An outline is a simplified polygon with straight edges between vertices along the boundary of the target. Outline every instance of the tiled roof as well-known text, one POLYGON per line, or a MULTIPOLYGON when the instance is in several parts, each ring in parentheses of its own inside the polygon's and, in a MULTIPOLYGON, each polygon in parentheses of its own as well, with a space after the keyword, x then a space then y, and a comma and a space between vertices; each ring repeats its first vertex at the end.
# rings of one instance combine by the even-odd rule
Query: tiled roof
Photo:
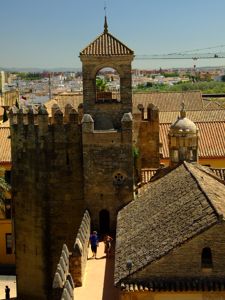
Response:
POLYGON ((122 282, 129 276, 129 271, 126 266, 128 257, 132 262, 132 270, 130 274, 134 273, 152 262, 157 260, 164 256, 170 251, 178 247, 190 239, 217 223, 221 221, 220 215, 225 216, 225 186, 217 180, 214 176, 210 175, 200 167, 185 162, 172 170, 166 175, 159 179, 147 185, 148 189, 137 200, 133 201, 126 206, 118 213, 117 222, 116 252, 115 265, 115 284, 122 282))
POLYGON ((156 106, 158 107, 160 112, 165 111, 169 112, 174 111, 180 111, 181 107, 181 103, 184 102, 185 104, 185 109, 188 110, 202 110, 204 107, 201 92, 197 91, 193 91, 189 92, 160 92, 138 93, 134 93, 133 96, 133 107, 137 107, 138 103, 143 105, 146 110, 148 105, 148 104, 152 103, 156 106))
MULTIPOLYGON (((225 119, 225 109, 219 109, 215 110, 204 110, 186 111, 186 115, 191 121, 196 122, 207 122, 224 121, 225 119)), ((174 123, 177 118, 180 114, 180 111, 162 111, 164 112, 159 112, 159 122, 162 123, 174 123)))
POLYGON ((225 168, 211 168, 211 169, 213 172, 214 173, 220 178, 224 181, 225 181, 225 168))
POLYGON ((10 127, 9 120, 6 121, 0 124, 1 129, 2 127, 6 127, 9 128, 10 127))
POLYGON ((149 169, 144 168, 146 169, 141 169, 141 183, 144 183, 142 184, 149 182, 150 180, 154 175, 156 173, 157 169, 153 168, 147 168, 149 169))
POLYGON ((127 282, 122 282, 120 286, 122 291, 131 292, 147 292, 145 291, 154 292, 164 292, 168 291, 168 292, 199 291, 225 291, 225 278, 218 277, 201 278, 197 277, 173 278, 149 278, 148 281, 139 281, 135 282, 134 280, 130 280, 127 282))
POLYGON ((204 99, 203 97, 203 102, 205 109, 210 109, 208 110, 217 109, 224 109, 225 107, 224 102, 215 101, 215 99, 204 99))
POLYGON ((10 137, 10 129, 6 127, 0 127, 0 164, 9 163, 11 163, 11 141, 9 137, 10 137))
POLYGON ((133 51, 126 46, 111 34, 107 31, 105 32, 104 32, 85 48, 80 52, 80 56, 114 56, 129 55, 133 55, 133 51))
MULTIPOLYGON (((220 157, 225 158, 225 121, 221 122, 195 122, 199 130, 199 151, 198 153, 200 158, 218 158, 220 157)), ((168 135, 170 124, 160 124, 160 141, 162 144, 162 154, 163 158, 169 158, 168 139, 168 135)))

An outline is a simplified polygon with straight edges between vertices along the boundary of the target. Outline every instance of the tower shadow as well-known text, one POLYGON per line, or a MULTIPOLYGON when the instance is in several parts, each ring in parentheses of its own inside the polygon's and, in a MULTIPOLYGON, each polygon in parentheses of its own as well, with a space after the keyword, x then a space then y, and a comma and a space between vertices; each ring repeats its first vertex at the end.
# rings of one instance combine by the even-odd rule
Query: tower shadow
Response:
POLYGON ((119 294, 118 287, 117 289, 114 285, 114 273, 115 255, 115 239, 112 244, 112 247, 111 254, 110 258, 106 258, 105 272, 103 288, 103 293, 102 300, 118 300, 119 298, 119 294))

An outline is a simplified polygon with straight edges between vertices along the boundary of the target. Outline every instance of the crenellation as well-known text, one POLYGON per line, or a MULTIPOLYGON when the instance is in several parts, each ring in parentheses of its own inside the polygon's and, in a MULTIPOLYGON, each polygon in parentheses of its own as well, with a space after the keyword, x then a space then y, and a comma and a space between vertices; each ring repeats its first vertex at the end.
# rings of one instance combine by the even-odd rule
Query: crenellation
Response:
POLYGON ((158 106, 157 108, 154 104, 150 103, 147 108, 147 120, 152 122, 157 121, 155 122, 159 121, 159 111, 158 106))
POLYGON ((145 112, 143 104, 138 104, 137 108, 141 113, 141 119, 144 120, 145 116, 144 117, 145 112))
POLYGON ((69 113, 68 120, 67 119, 68 123, 74 123, 78 124, 79 122, 79 115, 77 111, 73 108, 72 108, 69 113))
POLYGON ((53 115, 52 116, 52 124, 55 125, 62 125, 63 123, 63 113, 60 109, 56 109, 58 110, 55 110, 53 115))
POLYGON ((89 114, 84 114, 84 115, 81 122, 82 124, 82 132, 85 133, 93 133, 94 131, 94 121, 91 115, 89 114))
POLYGON ((53 116, 55 112, 59 109, 60 109, 59 105, 55 103, 55 104, 52 105, 51 110, 51 115, 53 116))

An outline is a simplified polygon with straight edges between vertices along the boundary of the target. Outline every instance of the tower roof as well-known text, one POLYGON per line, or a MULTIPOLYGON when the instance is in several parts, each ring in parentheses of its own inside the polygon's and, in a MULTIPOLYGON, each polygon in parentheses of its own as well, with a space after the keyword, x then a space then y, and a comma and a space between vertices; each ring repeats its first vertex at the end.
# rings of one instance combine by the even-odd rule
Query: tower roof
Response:
POLYGON ((184 107, 184 103, 182 103, 182 107, 180 113, 180 115, 176 121, 172 124, 170 128, 170 133, 171 131, 183 134, 184 133, 197 133, 198 130, 197 129, 196 125, 191 120, 186 117, 186 112, 184 107))
POLYGON ((80 56, 114 56, 129 55, 133 55, 134 53, 133 51, 108 32, 108 28, 107 19, 105 16, 104 30, 102 34, 100 35, 92 42, 85 48, 80 52, 80 56))

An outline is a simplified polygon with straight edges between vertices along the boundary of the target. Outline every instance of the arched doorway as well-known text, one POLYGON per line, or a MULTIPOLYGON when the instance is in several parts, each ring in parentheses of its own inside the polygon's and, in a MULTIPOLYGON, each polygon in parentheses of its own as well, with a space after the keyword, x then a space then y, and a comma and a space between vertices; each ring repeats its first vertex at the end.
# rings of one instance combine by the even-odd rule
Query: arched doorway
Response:
POLYGON ((100 233, 102 234, 109 233, 110 231, 110 215, 108 210, 104 209, 100 211, 99 216, 99 223, 100 233))

